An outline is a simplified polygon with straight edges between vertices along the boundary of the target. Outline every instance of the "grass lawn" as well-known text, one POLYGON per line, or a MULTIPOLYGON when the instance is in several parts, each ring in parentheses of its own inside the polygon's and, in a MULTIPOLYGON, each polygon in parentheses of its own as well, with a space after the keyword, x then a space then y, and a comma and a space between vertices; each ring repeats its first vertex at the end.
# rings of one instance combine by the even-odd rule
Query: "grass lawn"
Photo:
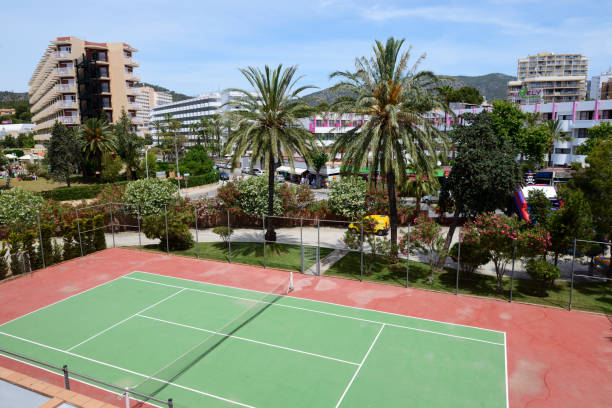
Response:
MULTIPOLYGON (((10 182, 11 187, 19 187, 24 190, 36 192, 40 192, 45 191, 52 190, 59 187, 65 187, 67 183, 56 182, 52 180, 48 180, 41 177, 36 180, 32 180, 28 181, 24 180, 17 181, 12 178, 10 182)), ((71 186, 84 185, 81 183, 71 182, 71 186)))
MULTIPOLYGON (((612 315, 612 285, 604 283, 575 282, 573 296, 573 308, 612 315)), ((538 291, 533 281, 515 279, 513 293, 513 301, 517 301, 565 308, 569 305, 570 283, 562 281, 556 283, 553 288, 548 290, 547 296, 539 296, 538 291)), ((432 284, 428 282, 430 275, 429 266, 420 262, 410 261, 409 276, 409 287, 428 289, 445 292, 455 293, 456 281, 456 270, 446 269, 441 273, 437 273, 432 284)), ((504 278, 504 289, 502 293, 496 293, 496 277, 473 274, 460 274, 459 281, 459 293, 510 300, 510 279, 504 278)), ((364 273, 364 280, 402 286, 406 286, 406 262, 402 260, 396 264, 390 264, 378 256, 375 261, 369 274, 364 273)), ((360 254, 356 252, 351 252, 326 271, 326 275, 356 279, 360 279, 360 254)))
MULTIPOLYGON (((281 244, 266 244, 266 266, 268 267, 301 272, 301 250, 299 245, 281 244)), ((233 262, 264 267, 263 247, 263 243, 253 242, 231 242, 231 261, 233 262)), ((228 249, 226 244, 219 242, 199 242, 197 246, 187 250, 176 251, 172 251, 173 254, 194 257, 198 256, 201 258, 228 262, 228 249)), ((308 256, 312 251, 305 251, 305 270, 314 265, 315 261, 312 257, 308 256)), ((333 251, 327 248, 320 248, 320 255, 321 259, 333 251)), ((158 245, 154 244, 152 245, 147 245, 143 248, 160 252, 166 252, 159 249, 158 245)))

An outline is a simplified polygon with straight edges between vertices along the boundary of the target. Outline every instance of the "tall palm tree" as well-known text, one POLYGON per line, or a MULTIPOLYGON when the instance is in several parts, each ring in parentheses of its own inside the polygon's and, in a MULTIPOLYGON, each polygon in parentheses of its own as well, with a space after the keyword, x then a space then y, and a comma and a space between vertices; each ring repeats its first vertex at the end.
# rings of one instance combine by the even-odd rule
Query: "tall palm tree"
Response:
POLYGON ((548 160, 548 167, 553 167, 552 157, 554 146, 555 141, 568 141, 572 139, 572 137, 567 135, 562 129, 561 121, 558 119, 553 120, 549 120, 545 123, 547 127, 549 134, 548 160))
POLYGON ((411 47, 400 56, 400 50, 404 42, 390 37, 385 44, 377 40, 373 48, 374 55, 370 58, 362 57, 355 60, 355 72, 333 72, 330 77, 342 80, 331 89, 339 91, 344 90, 350 97, 340 98, 332 107, 340 113, 351 112, 367 115, 363 124, 339 136, 332 148, 330 156, 335 158, 337 153, 343 153, 343 167, 354 174, 371 160, 370 182, 375 183, 377 172, 386 183, 389 199, 389 211, 391 231, 391 243, 397 246, 397 220, 396 185, 405 179, 407 167, 433 180, 436 164, 436 149, 446 151, 448 142, 446 135, 426 120, 425 113, 437 108, 445 108, 437 93, 430 92, 439 80, 431 71, 419 71, 418 67, 425 55, 421 55, 410 68, 408 64, 411 47))
POLYGON ((93 162, 97 178, 100 179, 102 167, 102 158, 105 153, 115 152, 116 148, 115 139, 112 131, 106 120, 97 118, 92 118, 85 121, 81 126, 79 130, 79 134, 81 139, 83 153, 85 158, 93 162))
MULTIPOLYGON (((239 70, 254 89, 255 93, 240 89, 229 89, 242 95, 239 99, 230 103, 239 108, 229 113, 232 124, 233 132, 229 135, 223 154, 231 154, 231 168, 239 167, 239 160, 250 150, 252 163, 264 161, 268 177, 268 215, 274 215, 274 177, 275 163, 284 156, 288 158, 290 166, 294 168, 294 157, 297 153, 310 163, 310 153, 315 146, 315 136, 302 126, 299 120, 310 116, 314 111, 308 104, 299 98, 299 94, 307 89, 314 88, 313 86, 295 86, 301 78, 295 76, 297 65, 284 69, 280 64, 275 70, 266 65, 263 72, 258 68, 250 67, 239 70)), ((267 224, 266 240, 276 241, 276 234, 271 219, 267 224)))
POLYGON ((214 136, 214 142, 211 144, 215 147, 213 150, 217 156, 220 155, 221 147, 221 135, 224 124, 223 119, 220 114, 214 114, 210 116, 210 128, 212 136, 214 136))

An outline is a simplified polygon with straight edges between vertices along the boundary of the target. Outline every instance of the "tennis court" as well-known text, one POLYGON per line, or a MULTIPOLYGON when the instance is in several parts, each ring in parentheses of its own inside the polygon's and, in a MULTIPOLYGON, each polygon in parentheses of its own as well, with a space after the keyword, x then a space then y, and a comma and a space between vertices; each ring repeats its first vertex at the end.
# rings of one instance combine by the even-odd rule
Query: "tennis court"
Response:
POLYGON ((287 296, 288 279, 279 279, 274 289, 266 293, 141 272, 133 272, 8 322, 0 326, 0 348, 59 365, 67 364, 73 369, 117 385, 164 400, 172 397, 176 407, 387 407, 393 406, 430 407, 507 407, 506 333, 472 327, 445 323, 287 296))

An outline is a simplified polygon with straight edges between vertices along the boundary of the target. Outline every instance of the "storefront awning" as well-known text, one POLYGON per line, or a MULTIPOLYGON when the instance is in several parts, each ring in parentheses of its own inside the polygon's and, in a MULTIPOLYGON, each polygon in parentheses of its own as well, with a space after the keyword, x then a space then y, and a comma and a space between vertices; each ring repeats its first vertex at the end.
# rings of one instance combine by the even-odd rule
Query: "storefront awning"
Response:
POLYGON ((296 175, 300 175, 307 171, 307 169, 303 168, 294 168, 292 171, 291 167, 287 166, 281 166, 276 169, 276 172, 283 172, 296 175))

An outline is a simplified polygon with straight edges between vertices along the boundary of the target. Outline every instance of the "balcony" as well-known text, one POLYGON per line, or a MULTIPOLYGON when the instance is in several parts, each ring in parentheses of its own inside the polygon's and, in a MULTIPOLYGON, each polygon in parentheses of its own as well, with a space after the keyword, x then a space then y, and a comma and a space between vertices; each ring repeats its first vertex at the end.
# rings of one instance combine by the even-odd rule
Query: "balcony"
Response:
POLYGON ((75 125, 80 123, 80 119, 78 117, 74 117, 62 116, 56 119, 61 123, 68 125, 75 125))
POLYGON ((72 100, 58 100, 54 105, 63 109, 77 109, 77 105, 76 101, 72 100))
POLYGON ((69 92, 73 93, 76 92, 76 87, 74 83, 72 84, 59 84, 55 85, 55 90, 59 91, 64 93, 69 92))
POLYGON ((126 73, 126 81, 129 81, 140 82, 141 78, 139 75, 132 73, 126 73))
POLYGON ((130 119, 133 124, 140 125, 144 123, 144 120, 141 118, 135 117, 131 117, 130 119))
POLYGON ((72 59, 72 52, 70 51, 55 51, 54 54, 55 57, 59 59, 72 59))
POLYGON ((129 95, 138 95, 140 94, 140 90, 138 88, 134 87, 127 87, 127 92, 125 92, 129 95))
POLYGON ((65 67, 67 68, 56 68, 55 70, 55 74, 62 76, 74 76, 74 68, 70 67, 65 67))
POLYGON ((133 58, 129 57, 124 57, 126 58, 126 62, 125 65, 132 66, 134 66, 135 67, 140 65, 138 61, 133 58))

